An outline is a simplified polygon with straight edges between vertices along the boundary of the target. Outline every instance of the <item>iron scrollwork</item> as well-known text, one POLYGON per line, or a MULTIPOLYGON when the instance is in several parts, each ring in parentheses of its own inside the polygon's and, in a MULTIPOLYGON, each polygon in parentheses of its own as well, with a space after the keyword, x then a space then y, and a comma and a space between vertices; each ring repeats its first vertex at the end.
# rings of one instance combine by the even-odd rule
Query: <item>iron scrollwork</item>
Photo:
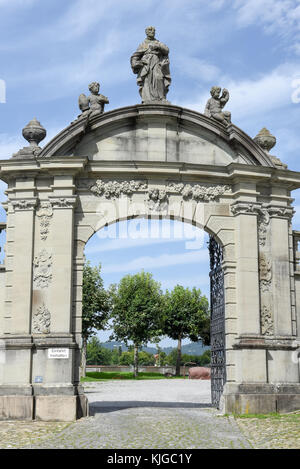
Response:
POLYGON ((213 407, 219 407, 221 397, 226 379, 225 341, 225 312, 224 289, 224 276, 222 266, 223 254, 221 246, 217 243, 213 237, 210 237, 209 243, 210 265, 210 297, 211 319, 211 389, 212 403, 213 407))

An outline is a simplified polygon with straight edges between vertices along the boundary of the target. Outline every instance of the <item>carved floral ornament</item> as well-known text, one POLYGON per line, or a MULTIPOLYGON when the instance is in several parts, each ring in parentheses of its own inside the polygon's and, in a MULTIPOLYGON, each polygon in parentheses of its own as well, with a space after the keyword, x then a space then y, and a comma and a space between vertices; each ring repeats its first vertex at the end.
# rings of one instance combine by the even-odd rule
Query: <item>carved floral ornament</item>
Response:
POLYGON ((53 215, 53 213, 52 204, 48 201, 41 201, 38 209, 36 213, 40 220, 40 232, 41 238, 42 240, 46 240, 48 236, 50 227, 50 222, 53 215))
POLYGON ((51 316, 50 312, 46 307, 44 303, 43 306, 40 306, 33 315, 32 322, 32 333, 35 334, 49 334, 50 332, 51 316))
POLYGON ((271 313, 270 308, 265 305, 264 305, 261 310, 261 331, 262 335, 274 335, 274 324, 272 312, 271 313))
POLYGON ((33 267, 33 284, 35 289, 41 289, 49 287, 49 286, 52 281, 52 255, 44 249, 34 258, 33 267))
POLYGON ((272 272, 271 261, 267 259, 266 255, 262 252, 259 257, 259 267, 260 281, 260 285, 261 291, 265 292, 270 290, 271 286, 272 278, 272 272))
POLYGON ((167 206, 170 194, 180 194, 185 201, 208 202, 216 200, 222 195, 231 193, 231 187, 227 185, 201 185, 197 184, 169 183, 163 188, 149 188, 147 180, 115 181, 109 181, 97 180, 90 188, 91 192, 97 196, 115 200, 122 196, 127 196, 131 197, 135 192, 143 192, 147 195, 145 200, 150 210, 160 211, 167 206))

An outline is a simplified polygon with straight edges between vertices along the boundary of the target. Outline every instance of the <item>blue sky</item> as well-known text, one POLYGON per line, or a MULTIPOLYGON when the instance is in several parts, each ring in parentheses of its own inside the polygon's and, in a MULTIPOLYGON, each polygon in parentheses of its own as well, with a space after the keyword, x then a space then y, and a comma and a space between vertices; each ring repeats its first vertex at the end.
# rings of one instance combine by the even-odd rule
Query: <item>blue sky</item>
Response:
MULTIPOLYGON (((102 93, 109 97, 110 103, 105 110, 140 103, 135 77, 130 68, 129 57, 144 38, 144 27, 152 25, 156 26, 157 38, 169 46, 172 81, 168 98, 174 104, 203 112, 212 84, 228 88, 231 96, 227 107, 232 113, 232 121, 253 138, 264 125, 277 137, 277 146, 271 151, 288 165, 290 169, 300 171, 299 145, 300 77, 300 0, 170 0, 74 0, 0 0, 0 159, 6 159, 26 144, 21 135, 22 129, 33 117, 37 117, 47 130, 46 142, 78 116, 79 111, 77 103, 79 94, 88 92, 88 84, 92 81, 100 81, 102 93), (4 81, 7 90, 4 96, 4 81)), ((206 239, 202 240, 203 248, 187 249, 186 239, 190 240, 191 233, 186 229, 179 238, 122 239, 118 243, 109 234, 95 235, 86 248, 87 257, 95 263, 101 260, 105 285, 117 281, 128 272, 133 273, 141 269, 150 270, 164 288, 172 288, 177 282, 189 286, 198 286, 208 295, 208 260, 205 245, 206 239)), ((294 193, 296 212, 293 229, 300 229, 300 194, 298 190, 294 193)), ((0 199, 4 200, 5 185, 0 182, 0 199)), ((131 227, 132 231, 140 230, 145 237, 146 227, 131 227)), ((5 220, 5 212, 1 209, 0 220, 5 220)), ((167 225, 160 224, 160 231, 167 225)))

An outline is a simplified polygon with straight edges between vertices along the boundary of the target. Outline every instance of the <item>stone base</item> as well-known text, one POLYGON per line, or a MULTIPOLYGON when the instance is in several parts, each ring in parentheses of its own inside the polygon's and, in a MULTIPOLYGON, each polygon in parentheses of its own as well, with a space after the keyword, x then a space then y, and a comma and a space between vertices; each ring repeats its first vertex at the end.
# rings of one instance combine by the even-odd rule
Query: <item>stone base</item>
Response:
POLYGON ((57 421, 66 422, 75 421, 77 416, 77 396, 37 396, 35 399, 35 419, 43 421, 57 421))
POLYGON ((223 406, 222 410, 224 413, 245 414, 257 414, 280 413, 287 413, 300 410, 300 384, 288 385, 250 384, 252 385, 225 386, 223 397, 223 406))
POLYGON ((47 396, 0 396, 0 420, 30 420, 51 421, 70 422, 88 415, 88 402, 86 396, 82 395, 72 396, 53 395, 47 396))
POLYGON ((33 412, 34 408, 33 401, 33 396, 15 396, 9 395, 7 396, 0 396, 0 420, 33 420, 33 412))

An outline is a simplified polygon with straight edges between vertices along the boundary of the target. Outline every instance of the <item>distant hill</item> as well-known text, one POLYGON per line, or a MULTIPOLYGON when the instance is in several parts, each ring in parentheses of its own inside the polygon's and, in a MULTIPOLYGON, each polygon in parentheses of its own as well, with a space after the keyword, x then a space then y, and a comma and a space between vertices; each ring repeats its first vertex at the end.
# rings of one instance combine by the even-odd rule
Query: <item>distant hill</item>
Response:
MULTIPOLYGON (((182 346, 182 354, 195 355, 201 355, 207 350, 211 348, 207 346, 203 346, 201 341, 197 342, 192 342, 188 344, 182 346)), ((102 346, 111 350, 115 348, 117 349, 121 346, 123 352, 129 350, 124 343, 113 341, 101 343, 102 346)), ((157 347, 142 347, 142 351, 143 350, 151 354, 157 354, 157 347)), ((166 353, 168 356, 175 347, 162 347, 161 351, 166 353)))

